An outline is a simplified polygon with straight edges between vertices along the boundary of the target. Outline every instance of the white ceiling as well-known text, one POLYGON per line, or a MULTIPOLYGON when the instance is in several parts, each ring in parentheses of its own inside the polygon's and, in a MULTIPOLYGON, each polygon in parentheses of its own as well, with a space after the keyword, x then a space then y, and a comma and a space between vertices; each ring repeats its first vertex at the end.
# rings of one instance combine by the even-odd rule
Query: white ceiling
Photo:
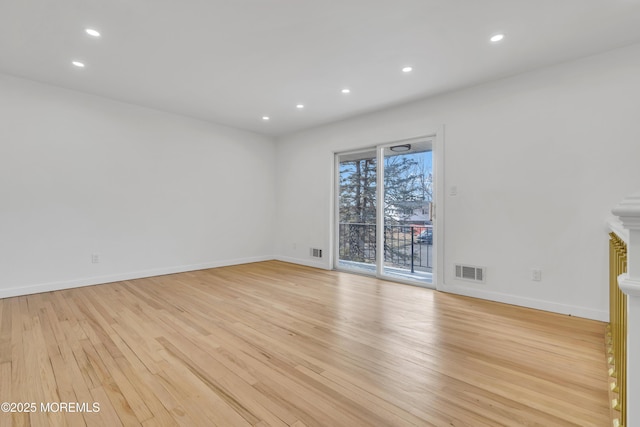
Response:
POLYGON ((389 106, 615 48, 640 41, 640 0, 106 0, 0 0, 0 72, 271 135, 285 134, 389 106), (102 32, 100 39, 91 38, 83 32, 87 26, 102 32), (507 34, 503 42, 491 44, 488 37, 499 32, 507 34), (75 58, 87 63, 83 70, 70 65, 75 58), (400 70, 404 65, 412 65, 415 71, 405 74, 400 70), (346 96, 339 91, 348 86, 352 92, 346 96), (272 117, 268 123, 261 120, 263 114, 272 117), (306 106, 301 111, 295 107, 300 102, 306 106))

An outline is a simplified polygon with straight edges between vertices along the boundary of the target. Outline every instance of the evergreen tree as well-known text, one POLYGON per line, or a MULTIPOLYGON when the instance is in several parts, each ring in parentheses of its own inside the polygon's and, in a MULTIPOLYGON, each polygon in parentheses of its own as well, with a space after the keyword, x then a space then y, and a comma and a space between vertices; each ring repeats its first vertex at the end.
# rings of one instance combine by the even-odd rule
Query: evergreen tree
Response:
POLYGON ((375 229, 376 207, 376 158, 368 158, 342 162, 340 166, 340 221, 342 229, 340 235, 341 240, 340 249, 348 253, 341 254, 340 258, 363 262, 375 260, 375 229))

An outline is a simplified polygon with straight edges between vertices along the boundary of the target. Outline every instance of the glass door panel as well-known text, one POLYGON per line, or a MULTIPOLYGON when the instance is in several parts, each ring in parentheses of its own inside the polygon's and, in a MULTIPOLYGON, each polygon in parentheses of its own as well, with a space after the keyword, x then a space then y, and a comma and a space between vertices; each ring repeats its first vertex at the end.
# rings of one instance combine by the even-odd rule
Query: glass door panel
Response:
POLYGON ((383 162, 383 206, 382 210, 384 234, 382 238, 384 248, 382 276, 429 285, 433 283, 434 240, 433 225, 433 169, 432 144, 430 140, 424 140, 406 144, 395 145, 382 148, 383 162))
POLYGON ((338 268, 373 275, 377 274, 377 239, 377 203, 377 154, 375 149, 365 151, 337 155, 337 168, 338 172, 337 181, 337 236, 338 248, 336 252, 338 268))

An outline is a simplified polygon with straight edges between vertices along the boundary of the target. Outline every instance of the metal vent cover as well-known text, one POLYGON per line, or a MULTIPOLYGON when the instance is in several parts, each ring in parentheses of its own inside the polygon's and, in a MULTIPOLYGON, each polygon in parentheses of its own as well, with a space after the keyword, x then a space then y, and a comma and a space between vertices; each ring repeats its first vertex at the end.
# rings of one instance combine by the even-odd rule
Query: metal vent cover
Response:
POLYGON ((467 265, 459 264, 455 264, 455 277, 459 279, 477 282, 484 283, 486 274, 485 273, 486 268, 482 267, 467 265))

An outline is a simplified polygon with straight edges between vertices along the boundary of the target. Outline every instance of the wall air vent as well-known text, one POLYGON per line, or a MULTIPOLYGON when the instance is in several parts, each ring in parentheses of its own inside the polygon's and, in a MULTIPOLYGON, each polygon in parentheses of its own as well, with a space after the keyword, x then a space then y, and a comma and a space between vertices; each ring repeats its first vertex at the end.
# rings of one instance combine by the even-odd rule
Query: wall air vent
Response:
POLYGON ((322 249, 315 248, 311 248, 310 251, 310 253, 311 257, 316 258, 322 258, 322 249))
POLYGON ((458 279, 467 280, 477 282, 484 283, 486 275, 485 269, 487 268, 483 267, 472 266, 468 265, 456 264, 455 267, 455 277, 458 279))

